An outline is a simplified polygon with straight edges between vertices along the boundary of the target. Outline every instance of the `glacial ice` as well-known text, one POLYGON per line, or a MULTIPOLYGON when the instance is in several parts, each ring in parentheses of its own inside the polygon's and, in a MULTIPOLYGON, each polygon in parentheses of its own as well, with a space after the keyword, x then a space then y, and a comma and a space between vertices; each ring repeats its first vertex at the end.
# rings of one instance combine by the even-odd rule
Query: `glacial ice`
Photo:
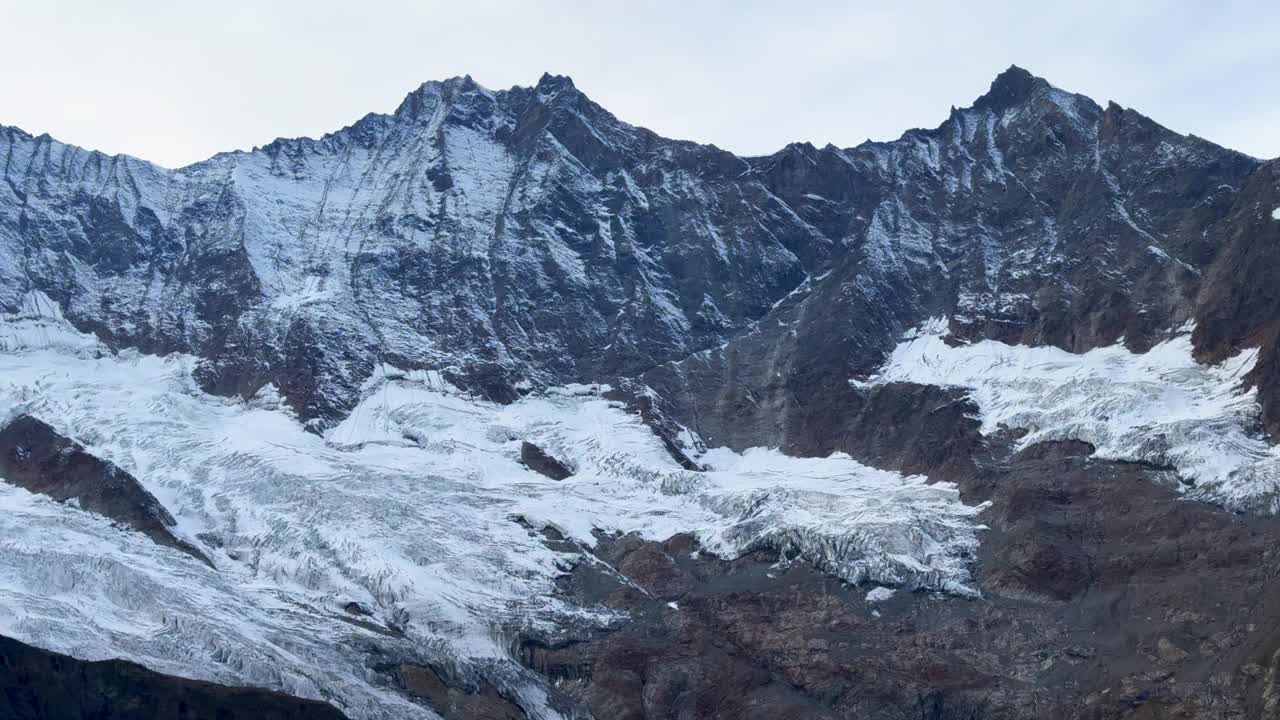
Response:
POLYGON ((679 468, 648 428, 592 385, 555 388, 506 406, 476 400, 447 384, 439 373, 378 366, 353 414, 322 436, 307 432, 269 387, 248 403, 205 395, 190 377, 195 358, 110 351, 64 322, 56 303, 33 292, 19 313, 0 317, 0 421, 19 412, 35 415, 131 473, 175 515, 178 533, 212 557, 216 570, 90 514, 0 483, 0 633, 87 659, 125 657, 162 672, 222 682, 255 685, 333 701, 353 718, 434 717, 371 679, 366 649, 375 645, 448 666, 498 672, 527 705, 555 718, 538 688, 510 658, 510 639, 522 628, 612 621, 610 610, 576 607, 554 597, 554 582, 580 555, 553 551, 529 528, 553 527, 584 548, 597 542, 597 532, 634 532, 656 540, 681 532, 695 532, 707 550, 728 557, 766 546, 852 581, 969 594, 969 561, 978 543, 978 508, 960 503, 955 486, 862 466, 844 455, 799 460, 762 447, 741 453, 717 448, 698 459, 712 468, 703 474, 679 468), (519 465, 520 441, 532 441, 576 470, 569 480, 554 482, 519 465), (355 623, 341 609, 352 601, 372 610, 374 626, 355 623))
POLYGON ((1054 347, 1013 346, 989 340, 955 346, 947 343, 947 321, 935 317, 905 335, 878 373, 864 383, 872 385, 898 381, 967 388, 981 414, 982 432, 988 435, 1003 426, 1028 431, 1018 442, 1021 448, 1046 440, 1078 440, 1093 444, 1099 458, 1141 462, 1173 469, 1181 481, 1178 486, 1191 497, 1221 504, 1230 509, 1274 513, 1280 510, 1280 448, 1268 443, 1257 427, 1260 410, 1254 389, 1244 389, 1244 377, 1257 361, 1257 349, 1249 349, 1213 366, 1195 362, 1188 328, 1143 353, 1131 353, 1121 343, 1076 355, 1054 347))

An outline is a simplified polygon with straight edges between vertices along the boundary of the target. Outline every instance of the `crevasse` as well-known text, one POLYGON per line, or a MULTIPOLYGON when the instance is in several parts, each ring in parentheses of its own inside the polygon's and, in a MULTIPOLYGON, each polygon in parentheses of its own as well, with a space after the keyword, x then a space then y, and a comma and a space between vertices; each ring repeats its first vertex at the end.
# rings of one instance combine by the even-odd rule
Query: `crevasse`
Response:
MULTIPOLYGON (((978 543, 977 508, 961 503, 954 486, 865 467, 842 455, 798 460, 764 448, 738 453, 719 448, 701 457, 709 472, 689 472, 676 465, 646 426, 588 385, 554 389, 505 406, 471 399, 431 372, 380 367, 365 384, 356 411, 322 437, 306 431, 269 388, 249 403, 208 396, 190 379, 194 358, 110 351, 64 322, 56 303, 34 292, 19 312, 0 319, 0 419, 21 412, 36 415, 135 476, 178 519, 176 531, 212 557, 216 570, 88 513, 0 484, 0 633, 84 658, 124 657, 172 674, 280 689, 299 696, 332 699, 355 718, 433 716, 370 679, 365 648, 374 646, 454 667, 508 667, 508 678, 520 678, 503 640, 524 627, 610 621, 612 612, 569 605, 555 597, 553 580, 579 557, 551 550, 530 527, 552 526, 585 547, 594 544, 597 531, 635 532, 653 540, 692 531, 707 550, 726 557, 768 546, 851 581, 970 594, 968 562, 978 543), (574 476, 558 483, 519 465, 520 442, 532 441, 573 468, 574 476), (341 609, 352 601, 374 612, 369 623, 355 623, 341 609)), ((531 683, 519 690, 534 708, 541 692, 531 683)))
POLYGON ((907 333, 868 385, 899 381, 967 388, 981 415, 983 433, 989 434, 1003 426, 1028 432, 1018 441, 1021 448, 1046 440, 1079 440, 1095 445, 1097 457, 1146 463, 1173 469, 1181 481, 1178 486, 1191 497, 1222 504, 1231 509, 1273 513, 1280 510, 1280 450, 1268 442, 1257 427, 1260 410, 1255 391, 1244 387, 1244 379, 1257 361, 1257 349, 1246 350, 1214 366, 1195 362, 1188 327, 1144 353, 1131 353, 1121 343, 1076 355, 1054 347, 1013 346, 990 340, 958 345, 947 343, 947 320, 936 317, 907 333))

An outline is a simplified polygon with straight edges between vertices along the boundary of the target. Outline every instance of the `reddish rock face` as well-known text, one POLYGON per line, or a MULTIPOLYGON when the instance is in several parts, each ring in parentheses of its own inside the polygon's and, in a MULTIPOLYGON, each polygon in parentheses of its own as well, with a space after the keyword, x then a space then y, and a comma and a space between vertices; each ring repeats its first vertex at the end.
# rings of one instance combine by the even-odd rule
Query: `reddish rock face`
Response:
POLYGON ((447 682, 435 669, 411 663, 403 663, 388 669, 398 686, 410 696, 423 702, 447 720, 527 720, 528 716, 519 705, 504 697, 494 688, 488 685, 467 687, 456 682, 447 682))

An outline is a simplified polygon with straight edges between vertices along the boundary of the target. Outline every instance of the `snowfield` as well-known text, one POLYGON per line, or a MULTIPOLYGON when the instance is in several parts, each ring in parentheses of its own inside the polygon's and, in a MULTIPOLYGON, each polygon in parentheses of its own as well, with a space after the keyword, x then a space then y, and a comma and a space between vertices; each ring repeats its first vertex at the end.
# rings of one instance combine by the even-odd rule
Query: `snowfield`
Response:
POLYGON ((1093 444, 1100 458, 1149 463, 1176 471, 1181 489, 1193 498, 1219 503, 1231 509, 1273 513, 1280 511, 1280 449, 1268 443, 1258 427, 1260 409, 1254 389, 1243 389, 1244 377, 1257 361, 1257 349, 1247 350, 1219 364, 1207 366, 1194 361, 1189 328, 1145 353, 1132 353, 1119 344, 1076 355, 1053 347, 1013 346, 991 340, 955 346, 946 343, 948 322, 936 317, 906 334, 877 375, 858 386, 900 381, 967 388, 981 413, 982 432, 988 435, 1003 426, 1028 431, 1019 441, 1020 448, 1048 440, 1078 440, 1093 444))
POLYGON ((780 549, 849 581, 972 595, 968 564, 978 543, 977 507, 964 505, 952 485, 868 468, 842 455, 798 460, 767 449, 710 451, 698 459, 712 470, 692 473, 677 466, 647 427, 591 385, 555 389, 505 406, 470 399, 431 372, 404 372, 383 365, 365 384, 357 410, 323 437, 306 431, 270 388, 248 403, 205 395, 190 378, 194 358, 111 352, 66 323, 57 304, 33 292, 16 315, 0 316, 0 420, 31 413, 133 474, 177 518, 176 532, 212 557, 214 569, 82 510, 0 483, 0 633, 85 659, 124 657, 165 673, 280 689, 299 696, 329 699, 354 718, 435 717, 376 682, 375 657, 413 658, 484 675, 553 718, 539 685, 510 658, 510 643, 520 628, 565 623, 608 623, 616 617, 604 609, 575 607, 553 597, 554 580, 583 556, 550 550, 533 528, 553 527, 581 546, 593 545, 596 532, 635 532, 657 541, 679 532, 695 532, 707 550, 729 558, 762 546, 780 549), (521 441, 533 442, 574 469, 574 477, 556 483, 519 463, 521 441), (373 613, 363 620, 343 612, 352 601, 373 613))

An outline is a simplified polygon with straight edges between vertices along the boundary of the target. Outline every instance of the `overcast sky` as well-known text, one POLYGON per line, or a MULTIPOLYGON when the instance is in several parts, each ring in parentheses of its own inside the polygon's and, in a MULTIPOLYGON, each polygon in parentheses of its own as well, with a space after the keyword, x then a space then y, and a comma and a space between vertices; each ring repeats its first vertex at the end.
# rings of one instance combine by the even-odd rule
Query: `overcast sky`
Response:
POLYGON ((1007 65, 1018 64, 1064 88, 1137 109, 1179 132, 1193 133, 1259 157, 1280 157, 1280 2, 1113 1, 1068 3, 980 2, 535 2, 364 0, 346 1, 0 0, 0 122, 94 149, 127 153, 168 166, 182 166, 221 151, 263 144, 278 136, 319 135, 350 123, 367 112, 390 112, 420 82, 465 74, 491 89, 534 84, 543 71, 572 76, 580 89, 623 119, 672 137, 710 142, 741 154, 767 154, 794 140, 845 146, 897 137, 905 128, 937 126, 952 105, 967 106, 1007 65))

